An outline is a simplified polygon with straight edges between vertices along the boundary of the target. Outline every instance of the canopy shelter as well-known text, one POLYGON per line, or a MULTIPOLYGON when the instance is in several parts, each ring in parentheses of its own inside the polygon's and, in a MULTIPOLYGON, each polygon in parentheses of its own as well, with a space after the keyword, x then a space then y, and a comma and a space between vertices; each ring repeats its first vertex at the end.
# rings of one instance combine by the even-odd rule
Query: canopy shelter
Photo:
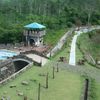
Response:
POLYGON ((45 34, 45 28, 47 27, 38 23, 34 22, 34 23, 29 24, 25 26, 24 27, 25 31, 24 29, 24 35, 26 38, 26 43, 27 45, 31 45, 40 46, 42 43, 43 45, 43 37, 45 34))
POLYGON ((24 28, 29 29, 42 29, 47 28, 45 26, 35 22, 30 24, 29 24, 25 26, 24 27, 24 28))

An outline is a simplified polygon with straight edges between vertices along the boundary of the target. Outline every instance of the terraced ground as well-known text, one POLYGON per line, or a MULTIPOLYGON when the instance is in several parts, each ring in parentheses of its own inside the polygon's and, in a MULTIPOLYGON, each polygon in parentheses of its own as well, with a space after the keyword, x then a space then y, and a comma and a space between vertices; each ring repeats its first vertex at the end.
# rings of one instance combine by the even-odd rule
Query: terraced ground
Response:
MULTIPOLYGON (((19 76, 14 80, 10 81, 10 82, 3 86, 0 86, 0 99, 3 95, 8 96, 10 96, 11 100, 23 100, 23 96, 18 96, 19 91, 21 93, 22 93, 28 97, 28 100, 37 100, 38 87, 38 83, 41 83, 42 87, 41 88, 41 100, 73 100, 80 100, 81 97, 82 99, 83 87, 84 82, 83 84, 84 79, 77 74, 67 71, 68 70, 59 69, 59 72, 57 73, 55 68, 55 79, 52 78, 52 67, 53 67, 51 63, 50 61, 48 64, 43 67, 32 66, 31 68, 19 76), (45 75, 48 71, 49 73, 49 87, 47 90, 45 87, 45 75), (29 84, 27 86, 20 83, 23 81, 27 81, 29 84), (9 87, 12 85, 16 85, 16 87, 12 88, 9 87)), ((66 52, 68 48, 66 48, 62 50, 64 51, 60 51, 53 59, 54 60, 56 61, 59 57, 59 56, 63 56, 67 58, 66 52)), ((52 59, 50 60, 52 61, 52 59)))

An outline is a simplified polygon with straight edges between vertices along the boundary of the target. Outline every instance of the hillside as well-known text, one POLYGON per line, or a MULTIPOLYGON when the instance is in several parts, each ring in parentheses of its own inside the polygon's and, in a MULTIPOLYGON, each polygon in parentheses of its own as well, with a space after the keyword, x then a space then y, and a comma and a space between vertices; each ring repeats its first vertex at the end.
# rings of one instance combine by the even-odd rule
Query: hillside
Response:
POLYGON ((100 0, 62 0, 0 0, 0 43, 5 43, 6 41, 11 43, 23 41, 22 40, 23 26, 27 24, 33 22, 37 22, 46 25, 47 29, 53 30, 53 31, 57 29, 62 29, 68 27, 84 25, 91 24, 100 24, 100 0))
POLYGON ((87 56, 91 56, 88 58, 92 58, 91 57, 96 61, 96 60, 100 61, 100 30, 96 30, 88 33, 85 33, 80 36, 78 40, 78 45, 81 50, 84 54, 84 56, 89 57, 87 56))

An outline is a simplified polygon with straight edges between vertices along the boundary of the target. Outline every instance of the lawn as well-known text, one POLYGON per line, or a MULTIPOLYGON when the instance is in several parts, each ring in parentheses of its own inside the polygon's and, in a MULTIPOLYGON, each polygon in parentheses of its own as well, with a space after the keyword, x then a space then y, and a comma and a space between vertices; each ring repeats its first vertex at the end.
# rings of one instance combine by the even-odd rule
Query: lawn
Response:
MULTIPOLYGON (((83 89, 83 78, 81 77, 77 74, 69 72, 66 70, 62 70, 60 69, 59 73, 58 71, 57 73, 55 69, 55 79, 52 78, 52 69, 53 71, 51 64, 52 66, 51 62, 47 62, 49 63, 44 66, 45 67, 41 67, 33 66, 25 72, 23 73, 15 79, 11 81, 3 86, 0 87, 0 97, 4 96, 2 95, 10 96, 11 100, 23 100, 23 95, 22 97, 18 96, 18 92, 21 92, 28 97, 28 100, 39 100, 37 99, 38 87, 38 83, 41 83, 41 100, 80 100, 80 99, 82 95, 83 89), (45 87, 45 76, 39 76, 41 75, 45 75, 48 71, 49 73, 49 87, 47 90, 45 87), (23 81, 27 81, 29 84, 27 86, 20 83, 23 81), (16 87, 12 88, 9 87, 12 85, 16 85, 16 87)), ((65 56, 67 57, 66 53, 67 49, 65 48, 64 50, 57 55, 56 56, 55 58, 52 59, 57 59, 56 57, 60 56, 65 56)))
POLYGON ((0 93, 0 98, 3 94, 11 97, 11 100, 22 100, 23 97, 21 97, 17 96, 18 91, 22 92, 23 93, 28 96, 29 99, 27 100, 37 100, 37 96, 38 84, 40 82, 42 86, 45 86, 45 76, 39 76, 39 74, 47 74, 45 73, 49 72, 49 87, 50 88, 46 89, 43 87, 41 87, 41 100, 62 100, 60 99, 65 100, 79 100, 82 92, 82 81, 81 77, 77 75, 70 72, 67 72, 67 70, 60 70, 60 72, 59 73, 55 72, 55 79, 52 79, 52 67, 49 67, 48 65, 42 68, 38 67, 35 66, 30 69, 16 78, 17 79, 13 80, 7 84, 3 86, 0 87, 0 91, 3 91, 1 92, 0 93), (23 82, 24 80, 30 83, 28 84, 30 85, 25 86, 21 84, 22 80, 23 82), (16 85, 16 87, 14 88, 10 88, 9 86, 11 85, 16 85))

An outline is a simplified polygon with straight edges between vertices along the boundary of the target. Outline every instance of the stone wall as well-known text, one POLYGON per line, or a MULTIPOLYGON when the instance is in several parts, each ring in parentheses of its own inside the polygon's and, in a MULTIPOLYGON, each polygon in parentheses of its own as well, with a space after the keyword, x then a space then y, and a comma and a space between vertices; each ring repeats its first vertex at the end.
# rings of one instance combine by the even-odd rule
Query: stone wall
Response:
POLYGON ((20 56, 17 57, 14 57, 6 60, 7 60, 0 62, 0 83, 2 83, 2 81, 6 80, 7 79, 12 75, 15 74, 17 72, 19 73, 19 70, 21 70, 22 71, 24 69, 24 67, 27 67, 27 65, 31 64, 32 63, 34 62, 30 58, 27 58, 26 56, 22 56, 21 54, 20 56), (17 58, 19 58, 22 57, 23 59, 25 59, 30 62, 24 62, 24 61, 21 62, 20 60, 17 61, 17 58), (17 63, 21 64, 19 67, 17 63), (16 69, 19 69, 19 70, 16 70, 16 69), (16 61, 14 62, 15 59, 16 61), (17 64, 17 67, 16 64, 17 64), (19 62, 20 62, 20 63, 19 62), (22 64, 23 63, 23 64, 22 64), (25 64, 24 63, 25 63, 25 64), (23 66, 22 66, 23 65, 23 66), (18 67, 18 68, 17 68, 18 67))
POLYGON ((55 46, 56 47, 52 48, 52 50, 48 52, 46 56, 49 58, 50 57, 54 56, 58 51, 62 49, 63 45, 66 43, 67 39, 75 30, 75 28, 71 28, 68 32, 64 34, 55 46))
POLYGON ((22 73, 31 67, 32 67, 33 63, 33 62, 29 64, 22 69, 17 72, 12 74, 12 75, 5 79, 1 81, 0 80, 0 85, 6 84, 7 82, 13 79, 14 79, 22 73))
POLYGON ((9 60, 5 60, 7 61, 0 62, 0 81, 1 81, 13 74, 15 72, 15 68, 13 63, 11 59, 9 60))

